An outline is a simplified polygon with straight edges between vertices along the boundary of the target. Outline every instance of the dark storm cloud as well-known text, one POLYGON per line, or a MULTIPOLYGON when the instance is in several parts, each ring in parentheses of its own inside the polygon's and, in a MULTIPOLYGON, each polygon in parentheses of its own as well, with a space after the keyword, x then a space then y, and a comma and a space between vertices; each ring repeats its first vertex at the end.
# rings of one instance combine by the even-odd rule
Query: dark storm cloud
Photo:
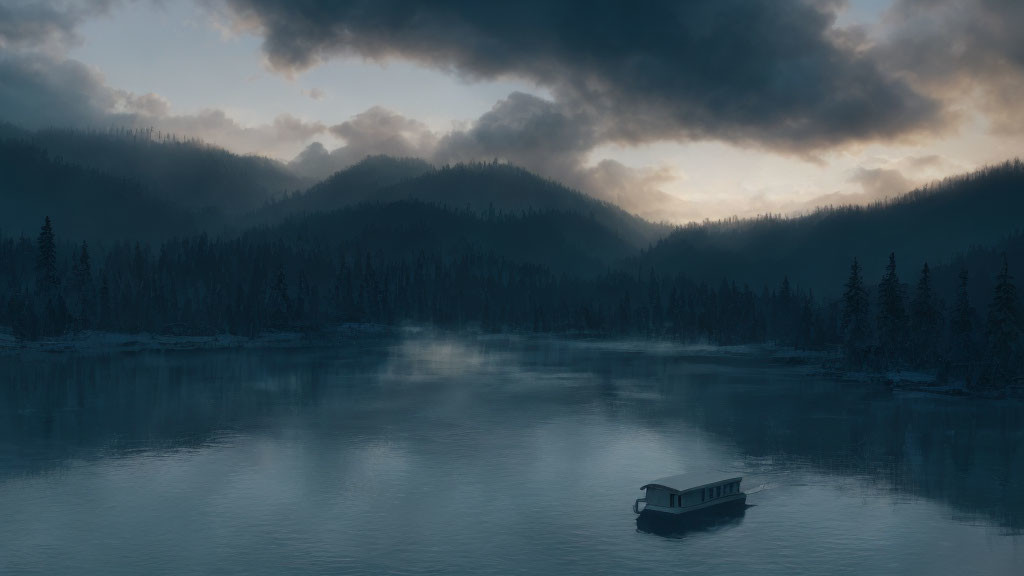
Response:
POLYGON ((523 77, 549 88, 560 104, 595 120, 591 128, 605 141, 637 142, 658 139, 712 138, 799 150, 854 141, 897 136, 920 129, 937 120, 941 112, 934 101, 880 71, 875 62, 851 40, 855 35, 838 33, 833 27, 836 3, 770 2, 755 0, 707 0, 688 2, 556 2, 532 0, 499 3, 455 1, 421 3, 392 0, 362 0, 327 2, 268 0, 229 0, 242 20, 263 28, 264 48, 272 65, 284 71, 300 70, 339 53, 378 59, 401 57, 473 78, 523 77))

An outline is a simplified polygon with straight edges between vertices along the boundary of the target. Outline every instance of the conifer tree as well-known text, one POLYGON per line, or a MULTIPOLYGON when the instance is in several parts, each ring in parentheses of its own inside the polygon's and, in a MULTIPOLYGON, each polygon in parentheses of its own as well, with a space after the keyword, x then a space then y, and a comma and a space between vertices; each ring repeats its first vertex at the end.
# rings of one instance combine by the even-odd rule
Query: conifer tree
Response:
POLYGON ((288 321, 290 309, 290 301, 287 281, 283 267, 279 269, 274 283, 271 288, 270 299, 270 310, 272 323, 275 328, 282 328, 286 326, 288 321))
POLYGON ((851 271, 845 286, 841 326, 843 341, 848 359, 859 361, 862 360, 867 346, 870 334, 870 327, 868 323, 869 305, 868 293, 864 286, 861 270, 858 260, 854 257, 851 267, 851 271))
POLYGON ((788 276, 784 276, 776 298, 774 314, 775 334, 776 340, 788 345, 792 344, 794 340, 794 327, 798 324, 797 315, 794 304, 795 299, 792 288, 788 279, 788 276))
POLYGON ((47 215, 37 240, 37 289, 40 294, 49 297, 54 297, 59 287, 59 278, 57 274, 55 237, 50 218, 47 215))
POLYGON ((969 275, 967 269, 962 269, 959 275, 959 282, 956 301, 952 310, 950 320, 950 341, 949 360, 953 364, 954 372, 966 376, 971 372, 968 368, 974 357, 976 345, 974 335, 973 317, 975 312, 970 302, 968 290, 969 275))
POLYGON ((905 348, 905 340, 907 328, 907 319, 904 304, 903 288, 900 283, 896 268, 895 255, 891 252, 886 271, 878 287, 878 310, 877 321, 880 351, 883 361, 888 365, 892 365, 902 359, 905 348))
POLYGON ((77 308, 74 312, 77 316, 79 327, 88 329, 92 325, 94 298, 93 286, 91 272, 91 262, 87 243, 83 241, 73 269, 72 287, 77 301, 77 308))
POLYGON ((1012 277, 1009 273, 1007 260, 1004 253, 1002 268, 998 276, 988 314, 987 334, 988 359, 990 363, 990 383, 997 388, 1005 387, 1017 373, 1020 362, 1020 351, 1021 329, 1016 290, 1012 277))
POLYGON ((620 333, 623 334, 627 334, 631 332, 632 324, 632 308, 629 291, 627 290, 624 294, 619 302, 617 313, 618 324, 620 333))
POLYGON ((649 272, 648 288, 649 292, 648 302, 650 313, 650 325, 654 335, 659 335, 663 327, 663 311, 661 302, 660 289, 658 279, 653 268, 649 272))
POLYGON ((81 289, 92 282, 91 273, 91 262, 87 242, 83 241, 81 247, 79 254, 74 267, 74 288, 81 289))
POLYGON ((936 357, 939 339, 939 328, 942 324, 939 306, 932 289, 929 265, 924 263, 911 306, 911 342, 913 347, 914 361, 920 365, 931 366, 936 357))
POLYGON ((681 334, 682 330, 683 310, 682 302, 677 285, 673 285, 670 292, 668 313, 670 325, 670 332, 672 336, 678 338, 681 334))
POLYGON ((116 329, 112 312, 111 297, 107 275, 103 273, 102 281, 99 293, 99 325, 101 329, 112 330, 116 329))

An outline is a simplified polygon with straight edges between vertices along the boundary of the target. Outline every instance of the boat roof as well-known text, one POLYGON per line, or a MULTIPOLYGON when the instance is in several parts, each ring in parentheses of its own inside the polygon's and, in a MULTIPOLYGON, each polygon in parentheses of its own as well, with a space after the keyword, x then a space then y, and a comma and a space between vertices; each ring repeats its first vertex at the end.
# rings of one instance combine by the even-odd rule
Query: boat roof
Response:
POLYGON ((641 487, 641 490, 651 487, 661 487, 681 492, 701 487, 710 484, 733 481, 739 481, 742 477, 719 472, 693 472, 678 474, 657 479, 641 487))

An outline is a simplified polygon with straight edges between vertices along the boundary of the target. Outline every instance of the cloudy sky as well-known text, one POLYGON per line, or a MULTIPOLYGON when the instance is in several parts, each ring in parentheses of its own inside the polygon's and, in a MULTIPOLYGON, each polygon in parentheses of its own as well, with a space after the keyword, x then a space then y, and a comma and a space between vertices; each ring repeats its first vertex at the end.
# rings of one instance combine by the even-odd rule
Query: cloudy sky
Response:
POLYGON ((497 158, 520 164, 655 220, 683 221, 805 210, 814 205, 876 200, 942 177, 1021 155, 1024 133, 1024 3, 1017 0, 698 0, 686 2, 500 2, 367 0, 322 2, 307 0, 0 0, 0 119, 26 127, 134 125, 198 137, 237 152, 272 156, 307 174, 321 176, 374 153, 419 156, 438 163, 497 158))

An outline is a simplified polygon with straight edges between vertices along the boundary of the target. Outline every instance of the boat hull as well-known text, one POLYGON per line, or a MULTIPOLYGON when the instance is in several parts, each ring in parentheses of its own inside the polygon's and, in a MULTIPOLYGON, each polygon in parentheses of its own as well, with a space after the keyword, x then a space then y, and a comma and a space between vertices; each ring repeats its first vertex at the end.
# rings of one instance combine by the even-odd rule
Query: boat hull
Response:
POLYGON ((636 526, 639 531, 669 538, 684 538, 691 534, 713 530, 719 530, 740 524, 743 520, 748 507, 743 500, 737 499, 721 505, 715 505, 680 514, 670 514, 646 509, 640 512, 636 519, 636 526))

